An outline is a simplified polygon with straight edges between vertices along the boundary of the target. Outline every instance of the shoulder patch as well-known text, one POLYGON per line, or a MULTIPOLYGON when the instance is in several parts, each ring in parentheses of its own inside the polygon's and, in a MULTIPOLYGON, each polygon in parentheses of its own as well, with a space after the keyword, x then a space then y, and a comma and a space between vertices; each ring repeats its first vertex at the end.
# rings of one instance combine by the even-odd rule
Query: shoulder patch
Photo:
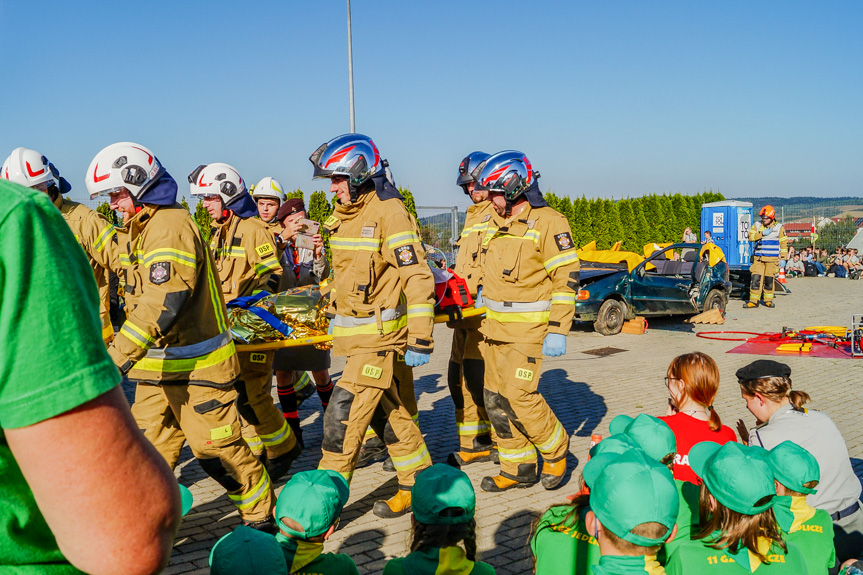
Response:
POLYGON ((266 243, 258 246, 255 249, 259 256, 266 257, 273 254, 274 249, 271 243, 266 243))
POLYGON ((491 215, 490 214, 486 214, 481 221, 483 224, 491 219, 491 215))
POLYGON ((332 215, 331 214, 324 222, 324 226, 329 228, 335 225, 339 222, 338 218, 332 215))
POLYGON ((560 251, 564 251, 573 248, 573 244, 570 232, 564 232, 558 234, 554 236, 555 241, 557 246, 560 251))
POLYGON ((169 281, 171 273, 171 266, 170 262, 157 262, 150 265, 149 280, 152 284, 159 285, 169 281))
POLYGON ((399 267, 417 264, 418 260, 416 253, 412 245, 405 245, 407 246, 402 246, 395 249, 395 253, 399 267))

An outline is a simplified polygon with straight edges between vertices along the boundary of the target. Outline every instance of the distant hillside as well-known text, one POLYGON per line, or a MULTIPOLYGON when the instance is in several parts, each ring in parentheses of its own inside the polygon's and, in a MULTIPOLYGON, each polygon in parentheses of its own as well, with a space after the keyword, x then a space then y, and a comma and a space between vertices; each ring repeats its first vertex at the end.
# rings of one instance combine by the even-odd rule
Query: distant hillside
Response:
POLYGON ((815 216, 830 217, 836 217, 846 215, 857 217, 863 216, 863 197, 831 197, 827 198, 809 197, 736 197, 727 199, 752 202, 754 213, 758 213, 764 205, 772 205, 775 209, 779 218, 783 219, 783 207, 784 209, 784 221, 787 222, 805 219, 810 219, 815 216))

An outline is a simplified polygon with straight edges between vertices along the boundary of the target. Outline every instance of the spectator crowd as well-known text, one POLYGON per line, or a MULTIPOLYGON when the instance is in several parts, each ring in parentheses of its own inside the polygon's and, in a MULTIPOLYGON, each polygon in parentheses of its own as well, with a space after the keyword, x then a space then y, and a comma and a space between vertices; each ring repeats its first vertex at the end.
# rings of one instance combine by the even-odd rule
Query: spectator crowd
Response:
POLYGON ((856 248, 844 248, 839 245, 831 255, 826 249, 809 246, 798 250, 793 247, 789 247, 788 259, 783 261, 786 272, 786 277, 833 277, 855 279, 859 279, 863 266, 856 248))

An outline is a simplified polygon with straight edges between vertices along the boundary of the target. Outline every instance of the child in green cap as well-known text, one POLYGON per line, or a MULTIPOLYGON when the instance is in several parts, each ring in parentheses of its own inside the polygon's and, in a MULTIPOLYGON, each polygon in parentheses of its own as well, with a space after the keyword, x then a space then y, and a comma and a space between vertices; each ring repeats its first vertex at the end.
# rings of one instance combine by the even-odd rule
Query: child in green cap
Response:
POLYGON ((209 558, 210 568, 209 575, 288 575, 288 567, 279 545, 272 535, 254 529, 244 525, 240 525, 233 531, 227 534, 218 540, 212 549, 209 558))
POLYGON ((671 554, 666 565, 668 575, 694 574, 728 574, 761 573, 807 575, 808 571, 802 554, 796 546, 783 540, 772 508, 775 496, 774 478, 767 461, 766 449, 733 443, 720 444, 702 441, 691 448, 689 458, 690 467, 702 481, 699 510, 701 527, 692 540, 682 542, 671 554))
POLYGON ((672 538, 676 531, 675 522, 679 509, 679 500, 671 471, 641 449, 633 449, 621 454, 603 453, 595 456, 585 465, 583 476, 591 490, 590 499, 591 510, 586 514, 585 523, 588 530, 597 540, 601 554, 599 563, 591 568, 592 575, 630 575, 640 573, 655 575, 664 575, 665 571, 660 565, 656 556, 662 544, 672 538))
POLYGON ((274 513, 279 532, 276 537, 288 566, 288 572, 293 575, 358 575, 358 570, 352 558, 346 554, 323 553, 323 544, 336 529, 341 512, 349 497, 349 485, 341 474, 330 470, 314 470, 294 474, 278 497, 274 513))
POLYGON ((825 510, 816 509, 807 503, 806 496, 816 492, 815 488, 820 481, 820 472, 818 463, 814 456, 802 447, 790 441, 784 441, 769 451, 768 463, 774 475, 777 495, 774 499, 773 511, 787 542, 792 543, 803 553, 810 575, 825 575, 836 566, 836 554, 833 541, 834 532, 832 519, 825 510))
POLYGON ((492 575, 496 572, 488 563, 475 562, 476 554, 475 523, 475 493, 467 475, 460 470, 445 464, 436 464, 418 473, 411 491, 412 501, 412 523, 413 529, 410 553, 406 557, 392 559, 384 566, 383 575, 492 575))

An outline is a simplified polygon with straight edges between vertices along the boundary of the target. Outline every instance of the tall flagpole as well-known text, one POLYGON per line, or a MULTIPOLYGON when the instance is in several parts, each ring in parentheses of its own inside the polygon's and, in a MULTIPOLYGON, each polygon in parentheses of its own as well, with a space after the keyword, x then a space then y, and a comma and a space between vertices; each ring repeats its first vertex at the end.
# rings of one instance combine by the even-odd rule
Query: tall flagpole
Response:
POLYGON ((350 125, 350 132, 355 134, 355 120, 354 97, 353 69, 352 52, 351 19, 351 4, 350 0, 347 0, 347 29, 348 51, 349 91, 350 125))

